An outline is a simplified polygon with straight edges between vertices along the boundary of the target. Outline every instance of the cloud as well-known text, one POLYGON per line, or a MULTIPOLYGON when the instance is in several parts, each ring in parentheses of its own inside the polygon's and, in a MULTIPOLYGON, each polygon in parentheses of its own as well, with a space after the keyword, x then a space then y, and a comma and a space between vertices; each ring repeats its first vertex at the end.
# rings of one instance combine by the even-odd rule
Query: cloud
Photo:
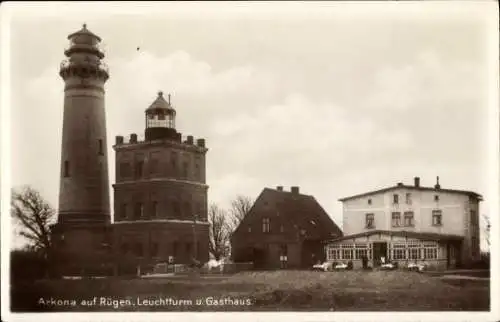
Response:
POLYGON ((381 68, 373 75, 372 82, 373 86, 362 103, 364 107, 377 110, 396 111, 403 111, 418 107, 424 104, 431 104, 441 108, 453 108, 453 103, 460 101, 465 101, 469 102, 477 100, 479 92, 485 88, 485 79, 481 79, 481 66, 476 64, 452 61, 448 61, 431 50, 424 50, 415 54, 414 58, 401 65, 391 65, 381 68))

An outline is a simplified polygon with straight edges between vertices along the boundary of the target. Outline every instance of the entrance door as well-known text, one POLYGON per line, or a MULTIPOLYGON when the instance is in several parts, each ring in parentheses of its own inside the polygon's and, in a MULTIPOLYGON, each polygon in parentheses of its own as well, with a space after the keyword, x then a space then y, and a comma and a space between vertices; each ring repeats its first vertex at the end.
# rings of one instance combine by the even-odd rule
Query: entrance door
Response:
POLYGON ((374 266, 380 266, 382 262, 382 258, 384 258, 387 263, 388 258, 387 255, 387 242, 374 242, 373 245, 373 260, 374 266))

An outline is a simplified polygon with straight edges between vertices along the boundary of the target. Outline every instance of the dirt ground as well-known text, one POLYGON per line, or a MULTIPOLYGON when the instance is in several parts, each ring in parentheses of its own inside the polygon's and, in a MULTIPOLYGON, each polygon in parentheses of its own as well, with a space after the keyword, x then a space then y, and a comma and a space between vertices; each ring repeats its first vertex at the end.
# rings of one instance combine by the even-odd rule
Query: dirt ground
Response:
POLYGON ((488 279, 464 280, 445 279, 441 277, 411 272, 395 271, 377 271, 369 272, 357 271, 335 272, 289 271, 267 271, 263 272, 244 272, 229 276, 191 276, 171 278, 133 279, 110 278, 93 280, 43 280, 23 285, 11 285, 12 312, 40 311, 463 311, 488 311, 490 306, 490 288, 488 279))

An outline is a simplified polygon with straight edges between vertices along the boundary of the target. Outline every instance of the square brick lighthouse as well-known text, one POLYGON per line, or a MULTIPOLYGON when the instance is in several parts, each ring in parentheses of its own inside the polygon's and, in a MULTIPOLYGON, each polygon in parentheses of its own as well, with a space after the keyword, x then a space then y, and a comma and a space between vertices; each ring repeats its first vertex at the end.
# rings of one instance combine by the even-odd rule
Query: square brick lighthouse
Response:
POLYGON ((85 24, 81 30, 68 36, 71 44, 64 54, 69 58, 61 63, 60 75, 65 82, 65 86, 58 221, 53 227, 53 263, 60 273, 67 274, 112 271, 116 274, 134 271, 139 266, 151 266, 159 262, 189 263, 208 261, 207 187, 205 172, 205 140, 188 136, 185 141, 175 127, 176 112, 171 103, 169 94, 167 102, 160 91, 157 98, 145 111, 145 140, 139 141, 136 134, 131 134, 127 143, 122 136, 117 136, 113 147, 116 153, 116 182, 114 186, 114 222, 111 221, 107 151, 104 83, 109 79, 108 69, 102 61, 104 54, 99 46, 101 39, 87 29, 85 24))

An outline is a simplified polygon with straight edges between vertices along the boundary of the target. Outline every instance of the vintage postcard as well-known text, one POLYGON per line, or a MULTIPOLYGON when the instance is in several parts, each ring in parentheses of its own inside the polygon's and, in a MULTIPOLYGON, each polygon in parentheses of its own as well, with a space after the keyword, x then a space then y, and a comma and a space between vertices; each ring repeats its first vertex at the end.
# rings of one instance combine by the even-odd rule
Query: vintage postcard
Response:
POLYGON ((1 6, 2 200, 2 316, 5 321, 64 320, 86 321, 213 320, 311 320, 498 321, 499 162, 498 9, 495 2, 238 2, 8 3, 1 6))

